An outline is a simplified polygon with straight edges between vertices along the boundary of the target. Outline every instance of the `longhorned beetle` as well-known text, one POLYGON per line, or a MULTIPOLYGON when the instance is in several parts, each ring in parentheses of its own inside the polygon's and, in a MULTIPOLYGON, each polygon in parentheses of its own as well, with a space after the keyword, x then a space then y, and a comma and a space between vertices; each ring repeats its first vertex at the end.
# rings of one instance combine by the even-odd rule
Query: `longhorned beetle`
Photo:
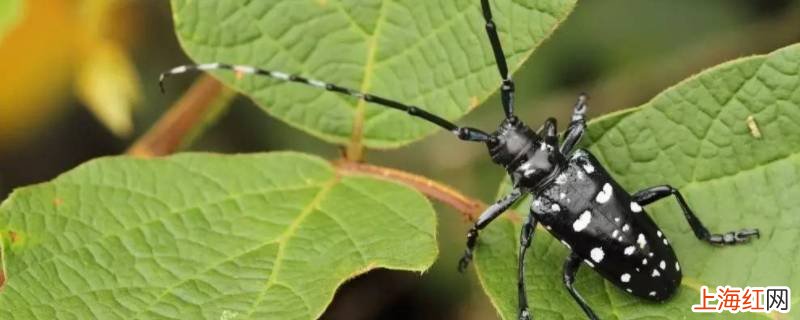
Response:
POLYGON ((162 74, 160 84, 169 76, 195 70, 231 70, 241 74, 253 74, 304 84, 347 95, 386 107, 403 111, 446 129, 462 140, 485 143, 493 161, 506 169, 514 186, 511 192, 484 211, 467 234, 467 248, 457 267, 462 273, 471 261, 479 232, 528 192, 534 197, 527 220, 521 228, 518 270, 519 319, 531 319, 524 283, 525 254, 531 243, 536 226, 540 223, 571 251, 564 264, 563 281, 568 291, 590 319, 598 318, 573 286, 576 273, 583 262, 615 285, 633 295, 661 302, 673 295, 682 280, 681 267, 667 238, 642 207, 668 196, 675 197, 696 237, 711 244, 722 245, 742 243, 759 234, 757 228, 712 235, 689 207, 679 191, 667 185, 648 188, 631 195, 620 186, 589 151, 575 148, 586 130, 585 114, 587 97, 581 94, 574 108, 572 119, 559 144, 555 119, 549 117, 536 132, 514 116, 514 83, 508 74, 508 68, 488 0, 480 0, 487 33, 501 79, 501 100, 505 117, 495 132, 487 133, 475 128, 461 127, 417 107, 337 85, 277 71, 270 71, 251 66, 216 63, 178 66, 162 74))

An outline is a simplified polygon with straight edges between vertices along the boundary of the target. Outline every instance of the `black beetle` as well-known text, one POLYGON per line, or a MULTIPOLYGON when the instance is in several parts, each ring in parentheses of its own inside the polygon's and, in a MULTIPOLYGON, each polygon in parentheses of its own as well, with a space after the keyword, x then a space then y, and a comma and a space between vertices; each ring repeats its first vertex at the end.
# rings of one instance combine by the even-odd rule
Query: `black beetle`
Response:
POLYGON ((634 295, 656 301, 662 301, 672 296, 679 285, 682 276, 678 260, 666 237, 642 207, 665 197, 675 196, 696 237, 712 244, 722 245, 746 242, 753 236, 759 236, 758 229, 748 229, 722 234, 712 234, 702 224, 676 189, 666 185, 649 188, 631 195, 620 186, 588 150, 574 149, 586 130, 585 116, 587 96, 581 94, 575 106, 571 122, 560 143, 557 135, 556 120, 548 118, 539 130, 534 131, 514 116, 514 84, 508 73, 508 69, 488 0, 480 0, 487 33, 502 81, 500 90, 505 119, 496 131, 490 134, 474 128, 460 127, 440 117, 414 106, 337 85, 282 72, 266 70, 251 66, 216 63, 178 66, 160 75, 161 88, 166 77, 194 70, 230 70, 243 74, 254 74, 308 85, 358 98, 379 105, 399 110, 428 121, 454 133, 461 140, 486 143, 493 161, 506 169, 513 183, 513 191, 486 209, 467 234, 467 248, 459 263, 459 270, 463 272, 472 258, 479 231, 511 206, 527 192, 535 195, 528 217, 521 230, 518 263, 519 319, 530 319, 524 281, 525 254, 530 245, 535 228, 539 222, 571 251, 565 262, 563 280, 568 290, 590 319, 598 318, 573 286, 575 275, 582 261, 615 285, 634 295))

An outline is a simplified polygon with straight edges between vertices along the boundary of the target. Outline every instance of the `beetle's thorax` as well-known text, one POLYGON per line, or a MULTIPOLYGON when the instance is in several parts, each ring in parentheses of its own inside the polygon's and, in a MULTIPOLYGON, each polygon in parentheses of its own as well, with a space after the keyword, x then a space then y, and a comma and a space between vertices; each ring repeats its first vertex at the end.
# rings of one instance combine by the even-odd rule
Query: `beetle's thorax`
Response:
POLYGON ((533 190, 537 189, 552 180, 566 165, 566 161, 559 151, 557 146, 549 144, 533 130, 515 117, 503 121, 496 131, 492 135, 494 139, 487 144, 492 160, 506 169, 515 184, 533 190))

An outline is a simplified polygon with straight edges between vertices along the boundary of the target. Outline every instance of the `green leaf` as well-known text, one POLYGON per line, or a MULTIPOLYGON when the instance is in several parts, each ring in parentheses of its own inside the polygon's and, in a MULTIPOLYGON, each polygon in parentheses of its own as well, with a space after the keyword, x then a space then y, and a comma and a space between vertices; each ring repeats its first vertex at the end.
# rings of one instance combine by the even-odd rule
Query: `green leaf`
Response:
MULTIPOLYGON (((268 69, 292 73, 361 90, 416 105, 452 120, 458 119, 498 89, 500 80, 486 35, 479 0, 436 1, 414 0, 388 1, 375 0, 259 1, 206 1, 172 0, 177 35, 187 54, 197 62, 222 62, 254 65, 268 69)), ((330 142, 345 144, 349 141, 373 148, 397 147, 420 139, 436 130, 434 126, 401 112, 367 104, 355 99, 291 83, 248 77, 239 80, 230 73, 218 73, 219 79, 254 99, 264 110, 290 124, 330 142)), ((496 0, 492 4, 511 70, 516 70, 571 11, 577 0, 496 0)))
POLYGON ((24 3, 19 0, 5 0, 0 3, 0 42, 6 34, 22 17, 24 9, 24 3))
POLYGON ((341 282, 376 267, 422 271, 432 264, 437 254, 434 213, 429 202, 417 192, 389 182, 360 177, 340 176, 329 164, 318 158, 294 153, 265 154, 228 156, 205 154, 184 154, 162 159, 142 160, 120 157, 92 161, 48 183, 17 190, 0 208, 0 228, 4 246, 3 258, 5 283, 0 291, 0 319, 315 319, 323 312, 341 282))
MULTIPOLYGON (((669 236, 680 259, 684 276, 683 284, 675 297, 663 304, 651 303, 631 296, 615 287, 587 268, 581 268, 577 278, 578 289, 602 319, 657 318, 661 319, 696 318, 689 309, 700 302, 699 287, 705 284, 713 289, 718 285, 744 286, 790 286, 796 293, 800 288, 800 245, 800 183, 800 97, 800 45, 793 45, 766 55, 744 58, 712 68, 665 91, 643 106, 603 117, 591 123, 585 145, 595 154, 617 180, 631 192, 659 184, 670 184, 679 189, 707 227, 715 232, 737 230, 743 227, 758 227, 762 236, 749 244, 721 248, 702 243, 695 238, 674 199, 666 199, 647 207, 648 212, 669 236)), ((476 268, 482 285, 503 319, 516 319, 516 265, 519 225, 502 218, 482 233, 476 259, 476 268)), ((562 284, 562 265, 568 250, 539 228, 528 260, 526 281, 535 316, 541 319, 558 318, 575 319, 585 317, 562 284)), ((719 318, 767 318, 765 314, 745 313, 722 313, 719 318)), ((517 212, 527 214, 529 201, 522 201, 517 212)), ((799 307, 795 298, 792 309, 799 307)))

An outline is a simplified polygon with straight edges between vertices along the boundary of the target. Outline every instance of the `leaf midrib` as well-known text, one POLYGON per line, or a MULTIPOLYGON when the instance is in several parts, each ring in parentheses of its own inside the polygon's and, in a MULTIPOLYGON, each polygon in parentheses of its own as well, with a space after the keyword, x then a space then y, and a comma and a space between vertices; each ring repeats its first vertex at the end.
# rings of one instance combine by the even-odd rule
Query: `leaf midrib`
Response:
MULTIPOLYGON (((386 3, 381 1, 381 6, 378 13, 378 17, 376 21, 374 30, 369 40, 367 51, 367 58, 364 69, 363 78, 360 88, 360 92, 368 92, 372 84, 373 70, 375 66, 378 48, 379 35, 386 18, 385 11, 386 3)), ((366 99, 359 99, 354 110, 352 131, 349 148, 353 151, 348 152, 348 156, 356 158, 352 160, 359 160, 363 147, 364 111, 366 103, 366 99)))
MULTIPOLYGON (((253 302, 246 314, 246 318, 250 318, 262 301, 264 297, 271 287, 276 283, 277 275, 281 268, 286 245, 289 239, 294 236, 301 223, 313 212, 326 197, 336 184, 340 182, 340 178, 337 174, 329 181, 325 183, 317 194, 313 199, 300 213, 289 226, 285 232, 278 237, 276 241, 279 245, 274 264, 272 268, 271 273, 264 288, 259 295, 253 302)), ((306 309, 310 311, 310 307, 306 305, 306 309)))

